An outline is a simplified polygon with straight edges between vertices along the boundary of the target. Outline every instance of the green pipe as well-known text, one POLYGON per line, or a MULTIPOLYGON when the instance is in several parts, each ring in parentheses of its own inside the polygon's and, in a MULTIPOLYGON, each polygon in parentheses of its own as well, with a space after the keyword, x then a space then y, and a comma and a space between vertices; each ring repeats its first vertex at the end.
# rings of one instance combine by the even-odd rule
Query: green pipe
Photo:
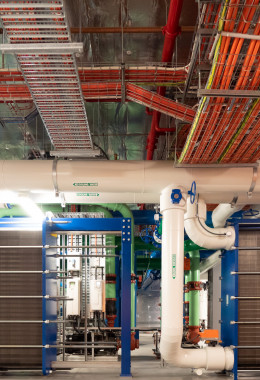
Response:
MULTIPOLYGON (((185 271, 184 280, 185 278, 185 286, 189 281, 190 283, 190 271, 185 271)), ((185 294, 185 302, 189 302, 190 300, 189 296, 190 294, 191 293, 187 292, 185 294)))
MULTIPOLYGON (((200 291, 198 290, 191 290, 189 293, 189 325, 192 326, 199 326, 200 322, 199 320, 200 314, 200 291)), ((190 262, 190 280, 191 282, 196 281, 200 281, 200 254, 199 250, 194 250, 196 251, 191 251, 189 252, 190 262)))
POLYGON ((1 208, 0 211, 0 218, 7 217, 15 217, 13 216, 20 217, 24 217, 28 216, 24 210, 20 207, 19 206, 15 206, 11 208, 1 208))
POLYGON ((191 251, 198 250, 202 250, 206 248, 203 248, 195 244, 193 241, 189 240, 185 240, 184 243, 184 252, 186 253, 190 253, 191 251))

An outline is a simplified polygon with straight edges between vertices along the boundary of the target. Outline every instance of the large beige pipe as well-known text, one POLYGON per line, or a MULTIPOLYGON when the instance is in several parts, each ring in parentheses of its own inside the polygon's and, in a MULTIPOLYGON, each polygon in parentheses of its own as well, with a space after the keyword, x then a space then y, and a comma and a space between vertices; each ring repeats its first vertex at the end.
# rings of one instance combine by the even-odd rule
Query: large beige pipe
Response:
MULTIPOLYGON (((129 203, 134 197, 130 194, 135 194, 136 199, 146 194, 154 194, 154 202, 158 202, 160 192, 170 183, 177 182, 188 188, 195 179, 197 183, 197 190, 207 203, 231 202, 234 196, 238 196, 238 203, 260 203, 260 179, 254 172, 253 167, 231 168, 224 167, 204 168, 176 168, 171 161, 75 161, 63 160, 57 162, 56 168, 52 161, 11 161, 0 161, 0 190, 6 189, 16 191, 45 190, 55 190, 55 185, 60 192, 75 192, 120 193, 129 193, 129 203), (255 183, 253 195, 250 199, 247 194, 255 183), (83 184, 96 184, 91 186, 83 184)), ((124 202, 128 202, 127 196, 124 202)))

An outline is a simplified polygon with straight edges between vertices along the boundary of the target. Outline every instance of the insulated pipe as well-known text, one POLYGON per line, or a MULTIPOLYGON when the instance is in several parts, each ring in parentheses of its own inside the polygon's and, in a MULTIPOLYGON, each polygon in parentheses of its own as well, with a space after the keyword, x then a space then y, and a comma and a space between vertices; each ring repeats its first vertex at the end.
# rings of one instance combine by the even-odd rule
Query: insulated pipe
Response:
POLYGON ((163 216, 162 251, 162 289, 161 293, 162 299, 162 317, 160 350, 162 359, 178 367, 193 368, 205 368, 209 370, 229 370, 233 369, 234 359, 233 351, 229 348, 217 347, 208 347, 204 349, 182 349, 181 346, 183 330, 183 284, 184 262, 184 214, 186 210, 187 194, 186 190, 180 186, 171 185, 164 189, 161 194, 160 202, 161 212, 163 216), (171 200, 172 189, 177 188, 182 192, 182 198, 179 203, 172 203, 171 200))
POLYGON ((200 199, 192 204, 189 197, 187 200, 187 212, 185 213, 184 222, 185 230, 190 239, 196 244, 205 248, 210 249, 220 249, 222 248, 227 250, 232 248, 235 243, 235 231, 233 227, 221 228, 212 228, 208 227, 205 223, 206 217, 206 205, 204 200, 200 199))
POLYGON ((187 285, 190 280, 190 269, 189 271, 185 271, 184 278, 185 287, 184 302, 185 304, 184 309, 184 313, 185 325, 188 326, 189 324, 189 310, 190 298, 190 294, 187 285))
POLYGON ((236 212, 241 210, 242 209, 244 205, 233 206, 229 203, 223 203, 221 204, 220 204, 213 210, 212 215, 212 221, 213 225, 215 228, 220 227, 224 227, 227 219, 231 216, 236 212))
POLYGON ((93 202, 101 204, 102 194, 106 194, 109 203, 114 203, 116 197, 122 195, 126 204, 141 198, 145 199, 147 195, 154 203, 158 202, 160 192, 169 184, 169 180, 177 182, 181 179, 183 187, 189 188, 193 180, 197 180, 197 190, 207 203, 218 203, 231 202, 234 195, 238 195, 238 204, 253 204, 260 203, 260 178, 255 167, 205 167, 194 168, 184 167, 176 168, 171 161, 83 161, 59 160, 55 168, 54 161, 28 160, 11 160, 7 161, 0 161, 0 190, 26 192, 37 191, 43 195, 47 191, 53 191, 64 192, 77 197, 77 203, 89 203, 88 198, 93 202), (252 191, 252 195, 249 199, 248 192, 252 191))

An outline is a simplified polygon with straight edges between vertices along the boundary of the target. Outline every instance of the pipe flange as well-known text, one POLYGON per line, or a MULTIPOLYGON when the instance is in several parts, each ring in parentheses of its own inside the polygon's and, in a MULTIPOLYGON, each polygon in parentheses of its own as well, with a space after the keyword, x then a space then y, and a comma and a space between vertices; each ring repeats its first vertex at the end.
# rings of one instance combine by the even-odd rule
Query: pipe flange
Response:
POLYGON ((115 284, 116 282, 116 276, 117 278, 116 274, 106 274, 106 284, 115 284))
POLYGON ((198 291, 202 290, 202 282, 198 281, 191 281, 187 283, 187 289, 188 287, 189 291, 193 291, 197 290, 198 291))
POLYGON ((135 283, 137 279, 136 275, 133 273, 131 275, 131 283, 135 283))

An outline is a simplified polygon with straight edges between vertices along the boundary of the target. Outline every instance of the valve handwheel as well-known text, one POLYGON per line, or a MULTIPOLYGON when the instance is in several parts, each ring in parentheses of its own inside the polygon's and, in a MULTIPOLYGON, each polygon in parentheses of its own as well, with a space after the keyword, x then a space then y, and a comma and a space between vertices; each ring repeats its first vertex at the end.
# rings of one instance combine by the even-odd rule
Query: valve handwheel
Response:
POLYGON ((153 240, 153 229, 150 227, 146 228, 145 227, 142 231, 141 229, 140 236, 141 240, 143 241, 147 244, 152 242, 153 240))
POLYGON ((190 196, 190 200, 191 204, 194 204, 196 195, 196 182, 194 181, 193 180, 190 191, 188 191, 188 193, 190 196))

